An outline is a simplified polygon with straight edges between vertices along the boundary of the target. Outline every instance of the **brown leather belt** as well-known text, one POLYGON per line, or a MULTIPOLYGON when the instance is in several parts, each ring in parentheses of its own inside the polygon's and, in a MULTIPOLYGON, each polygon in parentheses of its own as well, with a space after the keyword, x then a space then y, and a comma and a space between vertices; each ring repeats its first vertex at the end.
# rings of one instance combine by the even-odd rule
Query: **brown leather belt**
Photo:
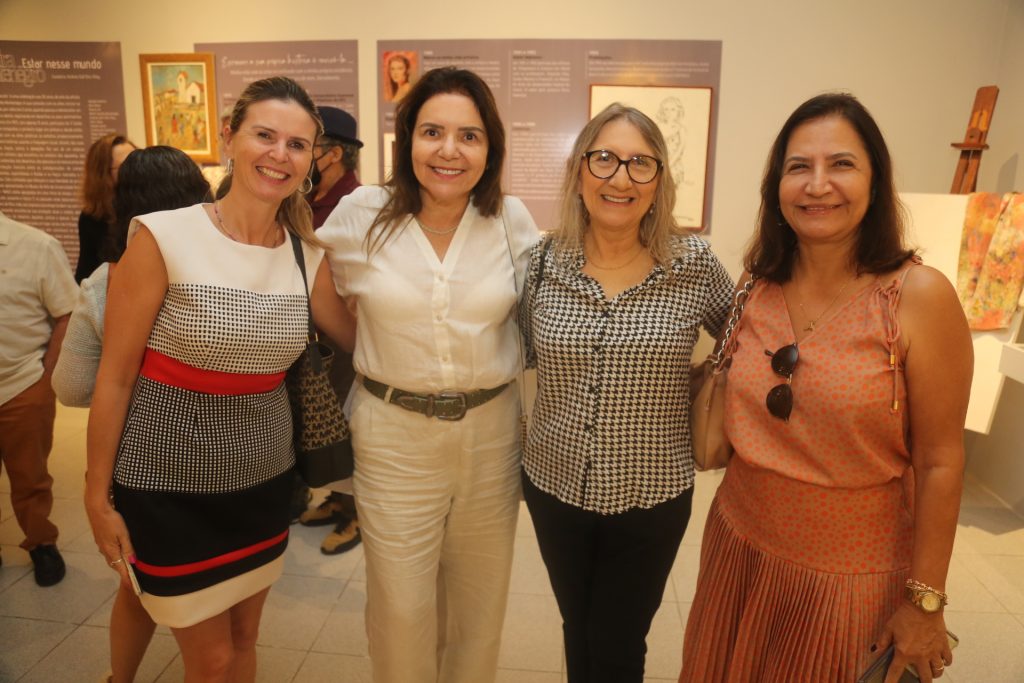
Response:
POLYGON ((363 376, 362 384, 372 395, 410 411, 422 414, 429 418, 434 417, 440 420, 455 421, 463 419, 468 410, 482 405, 500 394, 510 383, 506 383, 494 388, 477 390, 466 392, 444 391, 434 394, 423 394, 404 391, 363 376))

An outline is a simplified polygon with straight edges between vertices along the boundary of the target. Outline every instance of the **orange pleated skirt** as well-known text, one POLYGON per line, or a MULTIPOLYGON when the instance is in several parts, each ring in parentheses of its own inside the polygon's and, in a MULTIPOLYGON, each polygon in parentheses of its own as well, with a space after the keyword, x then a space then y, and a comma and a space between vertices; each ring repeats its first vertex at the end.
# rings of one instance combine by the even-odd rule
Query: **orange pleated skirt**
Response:
POLYGON ((912 536, 911 494, 899 478, 881 486, 864 489, 829 488, 800 482, 753 466, 734 456, 710 510, 703 539, 697 589, 686 629, 680 683, 853 683, 876 657, 869 649, 899 604, 910 563, 912 536))

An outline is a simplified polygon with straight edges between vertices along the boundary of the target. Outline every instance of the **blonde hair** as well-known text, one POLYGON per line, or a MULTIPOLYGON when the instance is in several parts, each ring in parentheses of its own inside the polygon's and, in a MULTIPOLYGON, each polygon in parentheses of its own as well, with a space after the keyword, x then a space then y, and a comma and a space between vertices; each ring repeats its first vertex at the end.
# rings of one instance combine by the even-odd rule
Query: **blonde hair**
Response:
POLYGON ((579 190, 579 179, 584 162, 584 155, 591 147, 605 125, 618 120, 623 120, 635 127, 663 165, 654 182, 658 183, 651 211, 644 215, 640 223, 640 241, 649 251, 654 260, 665 267, 680 254, 680 246, 672 238, 689 232, 679 227, 673 216, 676 194, 676 187, 667 163, 668 152, 661 130, 647 115, 635 108, 614 102, 596 115, 583 129, 578 136, 568 159, 561 193, 562 197, 558 224, 552 232, 557 252, 582 248, 584 236, 589 227, 590 218, 579 190))
MULTIPOLYGON (((233 107, 228 125, 232 133, 237 133, 246 116, 249 106, 259 102, 274 99, 294 102, 303 108, 310 116, 316 125, 316 139, 323 135, 323 123, 310 96, 297 82, 287 77, 277 76, 252 82, 243 92, 233 107)), ((281 202, 276 215, 277 221, 298 238, 310 245, 327 249, 327 245, 315 236, 312 217, 312 211, 301 190, 299 188, 281 202)), ((217 200, 228 194, 231 188, 233 173, 229 173, 223 179, 217 190, 217 200)))

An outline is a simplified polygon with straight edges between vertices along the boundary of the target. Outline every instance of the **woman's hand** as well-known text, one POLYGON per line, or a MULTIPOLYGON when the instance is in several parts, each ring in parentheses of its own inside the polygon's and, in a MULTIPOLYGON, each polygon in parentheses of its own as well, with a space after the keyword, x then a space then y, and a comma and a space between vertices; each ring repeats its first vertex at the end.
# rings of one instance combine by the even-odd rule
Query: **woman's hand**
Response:
POLYGON ((894 644, 894 657, 885 678, 885 683, 897 683, 908 664, 913 664, 922 683, 929 683, 933 680, 942 676, 944 667, 950 665, 953 661, 942 612, 926 613, 908 602, 903 602, 887 623, 877 644, 876 650, 884 651, 890 644, 894 644))
POLYGON ((112 506, 109 501, 105 500, 101 503, 86 503, 86 510, 97 546, 107 563, 121 575, 121 581, 127 584, 129 580, 125 562, 135 562, 134 552, 126 525, 122 517, 112 506))

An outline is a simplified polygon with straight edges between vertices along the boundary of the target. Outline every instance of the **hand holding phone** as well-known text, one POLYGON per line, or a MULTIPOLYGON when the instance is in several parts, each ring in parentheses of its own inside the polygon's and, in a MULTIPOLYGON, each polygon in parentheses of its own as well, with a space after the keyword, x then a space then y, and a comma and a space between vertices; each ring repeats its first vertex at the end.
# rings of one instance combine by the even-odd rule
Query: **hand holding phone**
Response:
POLYGON ((133 590, 137 596, 141 596, 143 592, 139 584, 134 570, 134 566, 127 560, 122 551, 121 555, 121 559, 126 569, 129 580, 133 590))
MULTIPOLYGON (((857 679, 857 683, 883 683, 890 665, 894 657, 894 645, 890 645, 870 667, 857 679)), ((915 668, 911 663, 904 671, 899 679, 899 683, 919 683, 919 677, 915 668)), ((950 650, 954 649, 959 641, 955 635, 947 631, 948 642, 950 650)))

